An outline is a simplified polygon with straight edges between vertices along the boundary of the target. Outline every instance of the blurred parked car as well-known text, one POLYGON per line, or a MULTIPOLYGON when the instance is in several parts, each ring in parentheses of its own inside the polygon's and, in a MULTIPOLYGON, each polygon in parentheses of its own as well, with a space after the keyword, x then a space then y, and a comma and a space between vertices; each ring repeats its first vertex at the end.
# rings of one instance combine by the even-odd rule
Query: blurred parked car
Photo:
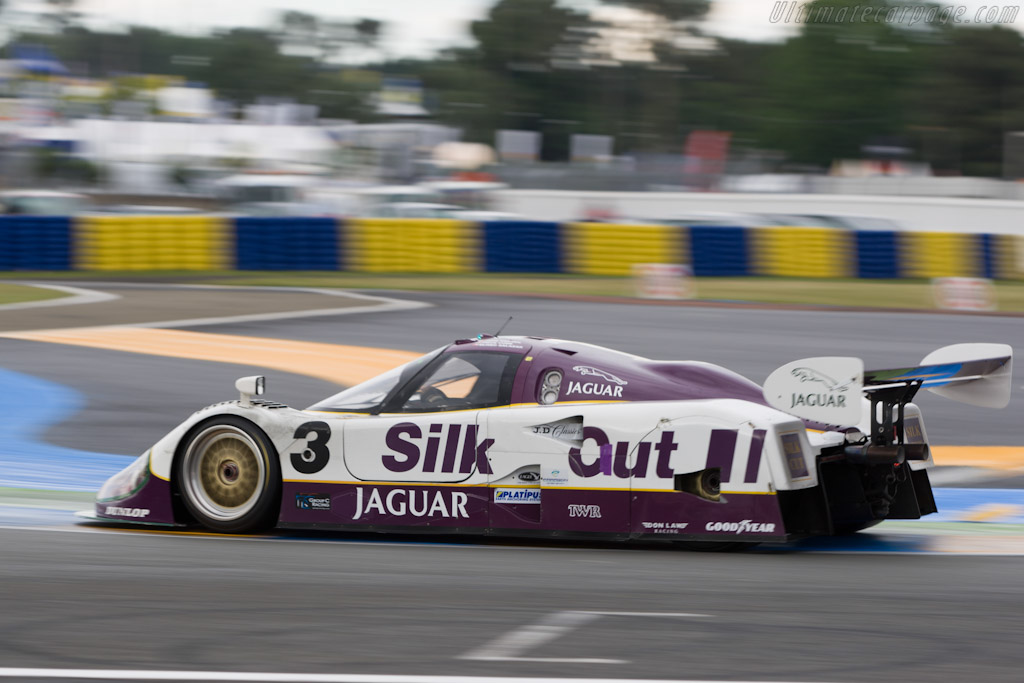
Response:
POLYGON ((86 211, 90 206, 87 198, 83 195, 74 193, 45 190, 11 190, 0 192, 0 213, 7 215, 66 216, 75 215, 86 211))
POLYGON ((211 215, 210 211, 190 207, 147 205, 133 205, 124 204, 118 205, 97 206, 86 212, 90 215, 144 215, 148 216, 155 215, 177 216, 186 215, 211 215))
POLYGON ((824 214, 766 214, 762 217, 767 221, 761 225, 799 226, 808 227, 827 227, 852 230, 879 231, 898 231, 903 229, 901 225, 895 221, 886 218, 867 216, 824 214))
POLYGON ((227 212, 232 215, 251 216, 322 216, 336 213, 331 207, 310 200, 310 192, 319 184, 319 179, 313 176, 297 174, 261 174, 256 173, 235 175, 220 179, 213 184, 218 195, 225 203, 227 212))
POLYGON ((449 219, 471 221, 489 221, 524 220, 524 217, 515 214, 503 212, 467 209, 461 206, 447 204, 420 202, 397 202, 375 206, 370 212, 370 217, 383 218, 406 218, 411 219, 422 218, 449 219))

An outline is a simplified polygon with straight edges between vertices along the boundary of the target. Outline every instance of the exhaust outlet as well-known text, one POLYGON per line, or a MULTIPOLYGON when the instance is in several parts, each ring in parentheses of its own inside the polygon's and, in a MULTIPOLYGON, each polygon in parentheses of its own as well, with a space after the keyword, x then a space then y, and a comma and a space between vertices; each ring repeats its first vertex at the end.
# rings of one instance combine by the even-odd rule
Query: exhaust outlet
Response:
POLYGON ((905 456, 906 460, 928 460, 930 456, 930 447, 926 444, 905 444, 903 447, 905 451, 905 456))
POLYGON ((870 445, 845 447, 844 452, 850 462, 857 464, 873 465, 896 464, 901 464, 907 459, 906 446, 900 445, 883 446, 870 445))

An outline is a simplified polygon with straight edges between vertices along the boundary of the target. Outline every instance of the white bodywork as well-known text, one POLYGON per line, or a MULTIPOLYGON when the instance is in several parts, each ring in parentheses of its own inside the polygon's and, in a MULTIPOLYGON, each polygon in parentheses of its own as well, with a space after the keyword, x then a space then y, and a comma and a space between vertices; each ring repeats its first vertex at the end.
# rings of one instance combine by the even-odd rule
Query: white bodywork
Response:
MULTIPOLYGON (((713 430, 737 433, 730 453, 718 456, 724 466, 721 486, 723 493, 761 493, 809 488, 818 484, 814 458, 824 446, 842 443, 843 434, 808 431, 799 419, 776 410, 736 399, 623 403, 560 403, 552 406, 524 405, 476 410, 427 413, 371 415, 316 412, 268 406, 256 400, 249 408, 234 400, 201 409, 153 446, 149 465, 154 476, 170 480, 176 448, 192 427, 213 416, 235 415, 251 421, 266 433, 279 453, 283 480, 334 483, 403 482, 475 485, 502 484, 521 471, 536 471, 542 487, 673 490, 673 476, 708 468, 713 430), (541 426, 581 417, 583 427, 599 429, 612 448, 603 455, 595 437, 579 442, 579 433, 553 435, 541 426), (401 434, 405 448, 418 451, 417 462, 402 471, 387 468, 385 457, 408 466, 406 455, 388 446, 388 431, 403 425, 415 425, 421 436, 401 434), (607 467, 595 474, 581 475, 571 467, 568 455, 577 446, 579 462, 591 468, 623 449, 627 454, 628 475, 607 467), (317 432, 309 431, 300 439, 295 436, 300 427, 313 423, 324 423, 331 432, 326 444, 327 459, 316 471, 304 473, 295 468, 292 455, 311 463, 325 451, 317 432), (755 430, 764 430, 763 450, 751 449, 755 430), (799 443, 799 453, 785 454, 783 437, 799 443), (481 447, 492 473, 485 473, 474 456, 481 447), (469 450, 475 452, 468 472, 460 467, 469 450), (454 467, 444 467, 446 457, 455 462, 454 467)), ((908 415, 921 415, 916 406, 908 405, 908 415)))

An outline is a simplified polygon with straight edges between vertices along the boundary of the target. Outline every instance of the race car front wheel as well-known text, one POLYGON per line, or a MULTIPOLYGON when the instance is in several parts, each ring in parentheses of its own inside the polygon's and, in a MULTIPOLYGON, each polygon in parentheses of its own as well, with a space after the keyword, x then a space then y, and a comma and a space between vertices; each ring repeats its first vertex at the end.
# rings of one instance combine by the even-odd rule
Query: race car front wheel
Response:
POLYGON ((281 493, 281 476, 278 454, 262 430, 246 420, 232 416, 222 416, 199 424, 190 432, 176 461, 175 480, 185 506, 190 514, 203 526, 218 531, 234 533, 249 533, 269 528, 277 519, 281 493))

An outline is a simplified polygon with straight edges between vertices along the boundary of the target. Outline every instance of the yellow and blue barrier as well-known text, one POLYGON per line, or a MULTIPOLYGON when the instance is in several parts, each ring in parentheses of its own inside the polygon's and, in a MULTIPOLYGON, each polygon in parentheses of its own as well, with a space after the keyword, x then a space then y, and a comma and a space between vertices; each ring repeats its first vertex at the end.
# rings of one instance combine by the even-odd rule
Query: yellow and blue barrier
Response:
POLYGON ((748 229, 740 227, 716 226, 691 226, 689 230, 691 261, 695 276, 714 276, 729 277, 750 275, 750 266, 748 229))
POLYGON ((752 269, 754 275, 793 277, 836 278, 850 277, 854 276, 855 264, 850 257, 854 252, 853 236, 850 231, 819 227, 774 227, 770 229, 753 230, 751 234, 753 260, 752 269))
POLYGON ((339 270, 374 273, 564 273, 626 277, 636 263, 689 263, 697 276, 739 277, 756 275, 785 277, 887 279, 959 276, 1024 280, 1024 236, 927 232, 853 231, 814 227, 760 227, 640 225, 527 221, 476 222, 432 219, 337 219, 325 217, 222 218, 207 216, 101 216, 73 217, 0 216, 0 270, 67 270, 132 271, 155 270, 339 270))
POLYGON ((561 225, 563 272, 579 274, 619 276, 630 275, 634 264, 645 263, 685 263, 689 261, 686 247, 685 228, 661 225, 633 225, 602 223, 570 223, 561 225))
POLYGON ((224 219, 206 216, 89 216, 75 219, 72 241, 74 268, 82 270, 115 271, 186 270, 230 270, 234 265, 233 247, 234 227, 224 219))
POLYGON ((240 270, 339 270, 344 260, 340 244, 338 225, 336 219, 320 217, 245 217, 235 219, 235 250, 234 267, 240 270))
POLYGON ((512 221, 498 221, 483 224, 484 266, 486 272, 503 273, 561 273, 562 243, 560 225, 552 222, 512 221))
POLYGON ((911 278, 925 278, 967 276, 981 276, 985 273, 982 235, 938 232, 902 232, 899 237, 900 267, 900 276, 911 278))
POLYGON ((472 222, 443 219, 352 219, 342 223, 345 256, 344 267, 349 271, 378 273, 385 272, 453 273, 480 272, 483 265, 480 225, 472 222))
POLYGON ((30 216, 15 216, 0 216, 0 270, 67 270, 71 268, 71 219, 66 217, 30 216))
POLYGON ((986 277, 1009 280, 1014 279, 1024 279, 1024 236, 1010 235, 985 235, 985 251, 986 277))
POLYGON ((898 237, 897 233, 893 231, 857 231, 855 236, 857 260, 856 265, 857 278, 866 279, 894 279, 899 277, 899 259, 897 243, 898 237))

